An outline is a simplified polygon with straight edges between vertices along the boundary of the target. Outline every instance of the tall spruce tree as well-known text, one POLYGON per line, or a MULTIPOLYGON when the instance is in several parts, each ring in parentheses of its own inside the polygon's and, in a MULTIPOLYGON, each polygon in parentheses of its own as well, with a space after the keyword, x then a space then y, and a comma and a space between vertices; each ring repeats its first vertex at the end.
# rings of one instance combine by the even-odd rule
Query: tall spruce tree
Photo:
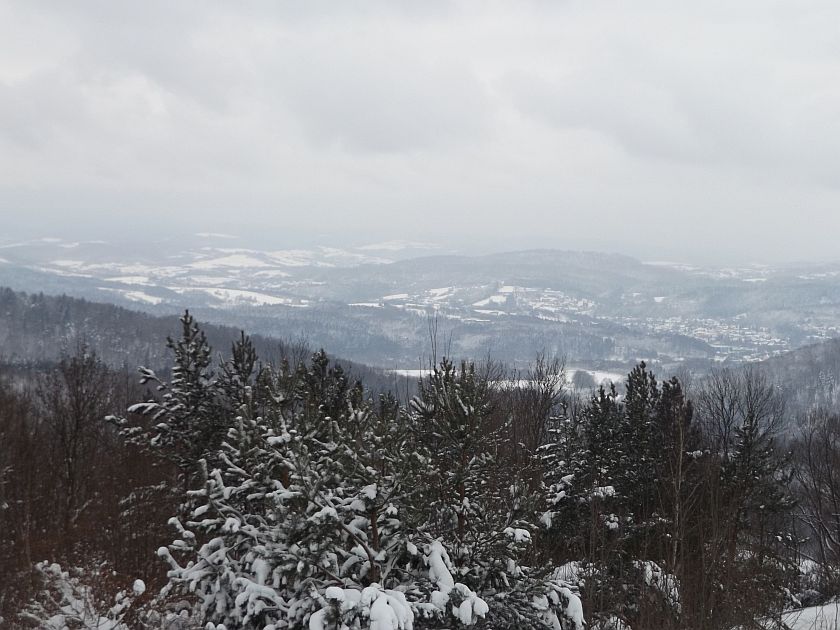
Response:
POLYGON ((148 422, 131 424, 126 418, 110 418, 121 427, 125 438, 135 444, 173 462, 184 476, 185 483, 198 474, 198 462, 203 459, 213 462, 231 419, 220 406, 219 384, 212 367, 212 352, 205 335, 187 310, 181 318, 182 333, 179 339, 167 338, 167 344, 174 356, 171 378, 168 383, 159 378, 153 370, 145 367, 140 368, 142 384, 153 383, 158 393, 158 398, 130 406, 129 413, 144 416, 148 422))

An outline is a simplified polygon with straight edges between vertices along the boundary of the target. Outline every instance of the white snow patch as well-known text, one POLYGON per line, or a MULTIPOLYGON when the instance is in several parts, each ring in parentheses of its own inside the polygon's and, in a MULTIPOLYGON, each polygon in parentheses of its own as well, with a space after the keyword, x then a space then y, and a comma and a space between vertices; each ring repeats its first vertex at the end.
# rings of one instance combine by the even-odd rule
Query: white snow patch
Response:
POLYGON ((565 371, 566 377, 568 382, 571 383, 576 373, 581 372, 590 374, 597 385, 614 383, 618 384, 624 381, 626 377, 626 374, 578 368, 567 367, 565 371))
POLYGON ((427 291, 427 292, 431 297, 432 300, 439 300, 443 299, 447 297, 451 297, 454 292, 454 287, 443 287, 439 288, 434 288, 427 291))
POLYGON ((507 302, 507 295, 493 295, 483 300, 473 303, 473 306, 480 307, 488 306, 491 304, 503 304, 507 302))
POLYGON ((609 485, 595 488, 592 492, 592 496, 596 498, 602 499, 610 497, 615 496, 616 492, 614 486, 609 485))
POLYGON ((120 289, 116 289, 107 287, 98 287, 100 290, 118 294, 124 298, 136 302, 146 303, 148 304, 157 305, 163 302, 162 298, 148 294, 142 291, 136 291, 120 289))
POLYGON ((840 626, 840 603, 831 603, 820 606, 816 606, 788 612, 782 615, 782 623, 792 630, 834 630, 840 626))
POLYGON ((138 291, 125 291, 123 293, 124 297, 132 301, 150 303, 148 304, 157 305, 163 302, 163 299, 159 297, 150 295, 144 292, 138 291))
POLYGON ((180 294, 192 291, 198 291, 203 292, 230 305, 255 305, 259 306, 274 305, 293 305, 292 300, 253 291, 231 289, 216 287, 170 287, 170 289, 180 294))
POLYGON ((254 275, 258 277, 266 277, 270 278, 279 277, 289 277, 290 275, 289 273, 278 269, 272 269, 256 272, 254 275))
POLYGON ((507 527, 504 531, 505 534, 510 537, 516 542, 530 542, 531 538, 531 534, 527 529, 507 527))
POLYGON ((411 378, 423 378, 431 372, 427 369, 395 369, 390 371, 398 375, 411 378))
MULTIPOLYGON (((355 589, 332 586, 326 589, 324 595, 325 599, 337 604, 343 613, 354 612, 361 622, 366 617, 370 624, 364 623, 360 626, 373 630, 413 630, 414 614, 409 603, 402 592, 381 588, 380 584, 374 583, 360 591, 355 589)), ((309 630, 326 630, 328 609, 324 608, 310 616, 309 630)))

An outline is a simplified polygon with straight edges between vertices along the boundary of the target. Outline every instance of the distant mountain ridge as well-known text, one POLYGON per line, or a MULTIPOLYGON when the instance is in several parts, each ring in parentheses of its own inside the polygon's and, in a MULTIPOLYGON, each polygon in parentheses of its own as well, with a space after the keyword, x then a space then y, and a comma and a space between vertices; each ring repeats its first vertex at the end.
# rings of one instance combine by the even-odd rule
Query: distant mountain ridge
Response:
MULTIPOLYGON (((171 357, 164 340, 181 332, 178 315, 157 316, 107 303, 102 303, 61 295, 30 294, 0 287, 0 364, 25 365, 55 362, 64 351, 73 352, 78 343, 86 343, 108 364, 133 370, 141 364, 163 372, 170 366, 171 357)), ((840 337, 789 351, 756 364, 785 395, 791 415, 800 416, 813 407, 820 406, 840 410, 840 337)), ((386 390, 399 381, 398 387, 404 388, 407 379, 401 378, 388 371, 371 367, 359 361, 357 355, 350 355, 350 359, 337 359, 341 364, 376 387, 386 390)), ((200 324, 215 352, 224 356, 243 328, 247 334, 253 322, 244 317, 239 328, 202 322, 199 314, 200 324)), ((256 334, 251 336, 261 357, 275 359, 297 341, 256 334)), ((655 372, 665 379, 683 365, 659 365, 655 372)), ((476 347, 473 356, 481 359, 493 348, 491 344, 488 348, 476 347)), ((618 374, 626 374, 626 366, 611 365, 611 369, 618 374)), ((358 333, 359 348, 363 348, 366 341, 362 333, 358 333)), ((337 337, 349 331, 342 329, 335 332, 337 337)), ((420 367, 419 355, 414 367, 420 367)))
POLYGON ((176 314, 189 306, 207 322, 247 327, 255 333, 276 337, 302 337, 368 364, 388 368, 414 369, 428 348, 429 323, 434 320, 458 357, 490 352, 498 359, 521 365, 543 349, 597 369, 625 369, 641 359, 668 370, 682 366, 702 370, 714 365, 759 360, 840 334, 840 264, 708 268, 672 263, 645 263, 628 256, 587 251, 532 250, 461 256, 421 243, 383 243, 347 249, 329 247, 265 250, 237 246, 238 240, 198 237, 191 240, 118 245, 99 242, 66 242, 53 238, 0 245, 0 284, 19 290, 71 295, 120 305, 160 315, 176 314))

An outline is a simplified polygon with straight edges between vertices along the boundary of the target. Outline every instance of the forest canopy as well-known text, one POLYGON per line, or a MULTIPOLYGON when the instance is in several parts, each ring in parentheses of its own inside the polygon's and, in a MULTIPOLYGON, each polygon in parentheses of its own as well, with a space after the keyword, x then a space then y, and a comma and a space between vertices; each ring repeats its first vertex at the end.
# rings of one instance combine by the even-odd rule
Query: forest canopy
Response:
POLYGON ((83 345, 51 367, 5 375, 0 390, 0 537, 0 605, 4 622, 24 627, 193 628, 583 628, 736 628, 779 617, 789 608, 830 600, 838 592, 837 511, 826 502, 837 485, 834 467, 840 459, 840 421, 828 411, 816 413, 791 433, 783 395, 756 369, 722 370, 686 388, 677 378, 660 380, 641 362, 620 388, 602 386, 585 395, 567 387, 562 361, 541 356, 523 373, 492 362, 433 360, 413 395, 374 393, 322 351, 262 362, 248 336, 241 333, 224 359, 217 359, 190 313, 181 318, 181 335, 167 341, 172 363, 166 379, 143 367, 140 380, 108 367, 83 345))

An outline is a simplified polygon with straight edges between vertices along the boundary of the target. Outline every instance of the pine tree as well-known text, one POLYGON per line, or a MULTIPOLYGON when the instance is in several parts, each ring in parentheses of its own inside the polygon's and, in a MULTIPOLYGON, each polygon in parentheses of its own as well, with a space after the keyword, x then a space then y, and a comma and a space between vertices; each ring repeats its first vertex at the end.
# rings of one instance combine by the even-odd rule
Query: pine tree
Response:
POLYGON ((689 503, 691 460, 687 450, 697 441, 691 426, 691 410, 676 379, 660 385, 642 362, 628 376, 623 399, 613 386, 600 388, 574 419, 558 425, 567 429, 551 432, 551 442, 543 448, 549 496, 549 540, 556 539, 564 561, 577 560, 589 603, 603 619, 617 618, 635 620, 645 613, 640 604, 657 599, 666 619, 679 616, 675 570, 685 506, 689 503), (568 443, 577 444, 577 450, 569 452, 568 443))
POLYGON ((423 432, 422 439, 432 457, 429 470, 423 479, 426 485, 425 522, 420 529, 436 544, 441 544, 452 564, 452 577, 463 587, 454 591, 486 603, 485 622, 492 628, 549 627, 563 623, 575 628, 580 620, 572 611, 578 599, 566 585, 550 580, 545 566, 528 566, 525 561, 534 535, 540 526, 537 498, 529 490, 524 473, 504 464, 502 445, 507 424, 494 427, 490 378, 479 372, 474 363, 462 363, 459 368, 445 358, 422 382, 412 406, 423 432))
POLYGON ((734 449, 730 458, 724 462, 721 471, 722 486, 732 510, 729 545, 725 560, 725 573, 719 577, 728 582, 734 582, 738 585, 735 592, 731 591, 724 597, 734 619, 748 619, 753 617, 755 602, 749 598, 738 597, 735 593, 742 590, 763 594, 763 600, 778 612, 791 603, 789 596, 793 578, 798 572, 794 559, 793 540, 784 517, 795 506, 789 490, 793 472, 789 457, 778 452, 771 434, 762 428, 758 418, 748 414, 743 424, 735 429, 734 449))
POLYGON ((212 462, 224 436, 230 419, 219 406, 219 384, 211 367, 212 352, 205 335, 200 329, 188 311, 181 317, 182 333, 179 339, 167 338, 167 345, 174 354, 174 361, 170 383, 163 382, 150 368, 140 368, 142 384, 154 383, 159 394, 158 398, 129 407, 129 414, 138 414, 148 419, 147 424, 133 424, 124 418, 110 418, 122 428, 123 436, 130 442, 173 462, 181 472, 187 484, 190 478, 198 473, 198 462, 204 459, 212 462))

